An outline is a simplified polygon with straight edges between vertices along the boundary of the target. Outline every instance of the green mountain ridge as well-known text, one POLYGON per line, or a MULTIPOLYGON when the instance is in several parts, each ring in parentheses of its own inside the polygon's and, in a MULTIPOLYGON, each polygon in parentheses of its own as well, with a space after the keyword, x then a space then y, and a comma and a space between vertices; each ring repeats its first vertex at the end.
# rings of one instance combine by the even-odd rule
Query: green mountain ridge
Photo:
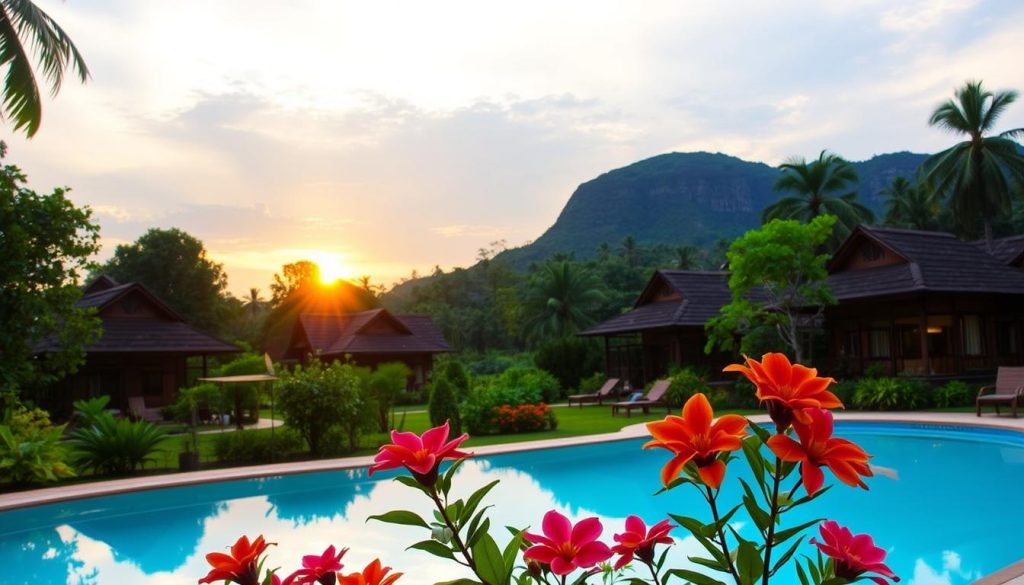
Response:
MULTIPOLYGON (((771 189, 780 170, 763 163, 747 161, 721 153, 696 152, 662 154, 610 171, 582 184, 576 189, 552 226, 532 243, 503 252, 498 256, 517 268, 524 268, 531 262, 540 261, 557 252, 571 253, 581 260, 593 257, 598 246, 605 242, 617 249, 625 237, 633 236, 638 243, 709 246, 721 238, 731 239, 759 225, 762 210, 783 195, 771 189)), ((907 152, 877 155, 866 161, 852 163, 858 174, 860 200, 878 213, 883 209, 884 200, 880 193, 896 176, 913 177, 928 155, 907 152)))

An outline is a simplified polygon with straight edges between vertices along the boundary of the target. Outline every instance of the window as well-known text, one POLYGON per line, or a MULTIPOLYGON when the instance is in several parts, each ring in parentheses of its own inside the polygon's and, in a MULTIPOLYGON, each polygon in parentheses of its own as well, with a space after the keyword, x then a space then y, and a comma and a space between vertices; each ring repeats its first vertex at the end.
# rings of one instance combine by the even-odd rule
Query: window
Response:
POLYGON ((961 326, 962 330, 964 355, 969 356, 980 356, 984 354, 984 349, 981 318, 977 315, 964 315, 961 319, 961 326))
POLYGON ((904 358, 915 359, 921 358, 921 349, 920 328, 916 325, 898 325, 898 337, 900 345, 900 356, 904 358))
POLYGON ((1000 321, 996 323, 996 343, 998 355, 1005 356, 1017 355, 1020 351, 1020 331, 1018 323, 1013 321, 1000 321))
POLYGON ((890 357, 891 353, 890 342, 890 331, 887 322, 876 322, 871 324, 869 332, 869 357, 874 358, 885 358, 890 357))

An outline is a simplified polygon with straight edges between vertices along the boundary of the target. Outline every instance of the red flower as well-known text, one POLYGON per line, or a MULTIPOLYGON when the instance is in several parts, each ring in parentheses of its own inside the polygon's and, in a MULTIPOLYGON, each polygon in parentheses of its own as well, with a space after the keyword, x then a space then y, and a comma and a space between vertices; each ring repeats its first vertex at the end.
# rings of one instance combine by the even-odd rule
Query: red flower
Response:
POLYGON ((228 581, 242 585, 257 585, 259 581, 259 558, 269 545, 262 536, 257 537, 251 544, 247 536, 242 535, 230 549, 230 554, 215 552, 206 555, 207 562, 213 567, 205 577, 197 581, 201 584, 228 581))
POLYGON ((780 432, 788 428, 796 411, 806 408, 842 408, 843 404, 833 393, 827 390, 829 385, 835 383, 835 379, 818 377, 816 369, 797 364, 792 364, 783 353, 769 353, 764 355, 761 362, 747 357, 746 361, 749 368, 739 364, 731 364, 723 370, 729 372, 740 372, 757 387, 756 395, 759 400, 768 402, 769 413, 780 432))
POLYGON ((391 567, 382 567, 379 559, 375 559, 360 573, 353 573, 347 576, 339 576, 339 585, 390 585, 404 574, 402 573, 387 574, 391 571, 391 567))
POLYGON ((342 569, 341 557, 349 550, 347 548, 341 549, 338 553, 332 544, 320 555, 309 555, 303 556, 302 561, 303 568, 295 571, 284 580, 284 585, 310 585, 317 583, 324 585, 334 585, 336 578, 336 572, 342 569))
POLYGON ((671 524, 667 520, 663 520, 652 526, 649 531, 642 519, 635 515, 631 515, 625 520, 625 533, 613 535, 617 544, 611 548, 612 552, 621 555, 614 565, 616 571, 632 561, 635 554, 644 564, 651 564, 654 559, 654 544, 673 544, 673 539, 667 535, 676 526, 671 524))
POLYGON ((457 450, 458 446, 470 437, 465 433, 450 441, 445 442, 449 435, 449 425, 447 421, 442 425, 428 430, 419 436, 411 432, 392 431, 391 435, 392 443, 381 446, 369 471, 370 476, 376 471, 385 470, 405 466, 422 485, 431 486, 435 483, 439 465, 445 459, 460 459, 470 455, 457 450))
POLYGON ((896 582, 901 581, 884 562, 886 554, 885 550, 875 545, 871 536, 866 534, 853 535, 848 528, 839 526, 835 521, 825 521, 818 527, 824 542, 817 541, 812 537, 809 541, 815 545, 826 555, 833 559, 835 576, 850 582, 862 577, 872 581, 879 585, 887 585, 886 579, 896 582), (878 575, 864 575, 867 573, 875 573, 878 575))
POLYGON ((681 416, 668 416, 662 421, 647 423, 647 427, 654 440, 648 442, 642 448, 661 447, 673 452, 675 456, 662 468, 661 478, 664 485, 668 486, 691 460, 695 462, 700 476, 705 484, 713 488, 719 488, 725 473, 725 464, 717 459, 718 453, 742 449, 742 440, 747 434, 745 430, 748 424, 745 418, 737 415, 724 415, 713 423, 714 414, 710 404, 704 394, 695 394, 685 404, 681 416))
POLYGON ((832 437, 833 429, 833 414, 826 410, 813 408, 804 410, 803 414, 809 421, 809 425, 796 420, 793 425, 801 442, 798 443, 788 436, 783 434, 772 435, 767 442, 768 447, 783 461, 801 463, 801 477, 808 494, 812 495, 820 489, 824 481, 824 474, 819 467, 828 466, 839 480, 848 485, 868 488, 860 476, 870 477, 874 475, 867 462, 870 457, 861 447, 848 440, 832 437))
POLYGON ((603 530, 599 520, 595 517, 585 519, 573 526, 570 520, 556 511, 552 510, 545 514, 542 525, 544 535, 524 532, 524 539, 535 545, 528 548, 524 554, 525 561, 533 560, 550 566, 552 572, 561 576, 566 575, 578 568, 587 568, 604 561, 612 556, 612 552, 607 545, 597 540, 603 530))

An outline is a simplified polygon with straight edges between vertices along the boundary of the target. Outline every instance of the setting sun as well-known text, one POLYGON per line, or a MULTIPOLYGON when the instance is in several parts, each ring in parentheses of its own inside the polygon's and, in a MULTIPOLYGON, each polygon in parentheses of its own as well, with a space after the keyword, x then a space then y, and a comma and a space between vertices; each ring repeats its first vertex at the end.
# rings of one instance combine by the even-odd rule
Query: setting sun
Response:
POLYGON ((321 282, 325 284, 331 284, 340 279, 350 279, 353 275, 351 266, 347 264, 341 254, 328 252, 315 252, 310 254, 310 258, 319 268, 321 282))

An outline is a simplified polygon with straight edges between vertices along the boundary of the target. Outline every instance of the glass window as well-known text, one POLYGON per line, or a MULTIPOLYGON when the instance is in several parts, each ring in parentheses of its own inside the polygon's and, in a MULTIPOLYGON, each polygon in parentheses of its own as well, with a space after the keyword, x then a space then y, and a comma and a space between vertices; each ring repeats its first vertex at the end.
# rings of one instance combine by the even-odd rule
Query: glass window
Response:
POLYGON ((1004 356, 1015 355, 1020 352, 1020 334, 1019 323, 1012 321, 1000 321, 996 323, 996 342, 998 354, 1004 356))
POLYGON ((916 359, 921 357, 921 349, 920 328, 916 325, 898 325, 898 337, 900 345, 900 356, 904 358, 916 359))
POLYGON ((980 356, 984 354, 984 349, 981 318, 977 315, 964 315, 961 319, 963 341, 964 355, 969 356, 980 356))
POLYGON ((891 353, 890 342, 890 331, 887 322, 873 322, 868 333, 869 341, 869 357, 876 358, 885 358, 890 357, 891 353))

